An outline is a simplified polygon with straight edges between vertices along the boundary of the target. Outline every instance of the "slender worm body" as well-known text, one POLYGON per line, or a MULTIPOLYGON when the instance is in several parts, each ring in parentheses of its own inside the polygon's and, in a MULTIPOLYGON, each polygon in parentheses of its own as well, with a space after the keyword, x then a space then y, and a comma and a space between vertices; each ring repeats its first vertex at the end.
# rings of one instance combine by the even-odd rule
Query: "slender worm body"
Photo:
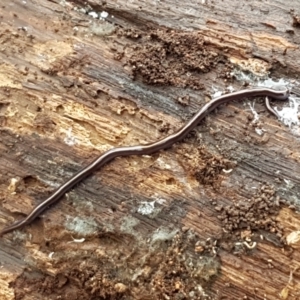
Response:
POLYGON ((276 111, 270 106, 269 97, 274 99, 285 100, 289 98, 289 91, 286 89, 281 91, 265 88, 258 88, 256 89, 244 90, 221 96, 214 99, 203 106, 196 115, 189 120, 184 126, 174 133, 158 141, 144 145, 114 148, 105 152, 87 166, 78 172, 72 177, 58 188, 55 192, 31 211, 25 219, 16 222, 0 231, 0 236, 29 224, 46 209, 52 204, 56 202, 66 193, 92 173, 113 159, 120 156, 141 155, 148 155, 163 149, 168 148, 185 137, 190 132, 191 132, 204 117, 218 106, 227 102, 245 97, 266 96, 265 103, 268 110, 277 117, 279 117, 276 111))

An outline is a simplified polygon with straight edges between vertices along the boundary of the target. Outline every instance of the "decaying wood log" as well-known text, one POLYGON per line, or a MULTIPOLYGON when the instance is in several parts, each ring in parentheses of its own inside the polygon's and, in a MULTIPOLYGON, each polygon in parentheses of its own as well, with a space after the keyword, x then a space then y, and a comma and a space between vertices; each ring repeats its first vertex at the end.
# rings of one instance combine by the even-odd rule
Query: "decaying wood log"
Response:
MULTIPOLYGON (((166 150, 150 156, 137 156, 116 159, 77 186, 30 225, 0 238, 0 299, 300 299, 300 227, 299 208, 300 178, 299 125, 287 126, 268 113, 260 99, 242 99, 219 108, 211 114, 183 141, 166 150)), ((290 83, 293 91, 297 91, 299 69, 300 3, 291 0, 263 1, 209 0, 177 1, 112 1, 2 0, 0 7, 0 54, 1 60, 0 83, 0 229, 22 218, 61 184, 104 151, 117 146, 143 144, 157 140, 175 131, 218 91, 238 90, 264 81, 268 77, 290 83)))

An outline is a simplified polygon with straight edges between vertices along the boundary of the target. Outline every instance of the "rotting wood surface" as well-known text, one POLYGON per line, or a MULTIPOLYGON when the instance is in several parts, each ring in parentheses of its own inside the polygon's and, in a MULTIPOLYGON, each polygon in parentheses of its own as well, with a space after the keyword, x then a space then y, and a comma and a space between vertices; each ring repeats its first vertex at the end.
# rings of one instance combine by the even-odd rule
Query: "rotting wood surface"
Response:
MULTIPOLYGON (((207 117, 190 136, 170 149, 150 156, 119 158, 110 163, 75 188, 31 225, 2 237, 0 241, 0 299, 299 299, 300 255, 297 242, 300 225, 297 209, 300 188, 299 139, 297 134, 270 115, 259 100, 255 99, 255 109, 259 114, 259 121, 255 123, 249 104, 254 99, 242 100, 220 108, 207 117)), ((163 137, 177 129, 207 101, 215 86, 219 91, 229 86, 240 89, 245 85, 231 75, 238 68, 258 76, 271 70, 271 75, 296 80, 299 70, 300 4, 295 1, 115 1, 88 1, 93 11, 108 12, 107 21, 93 19, 92 15, 84 14, 87 4, 55 1, 3 1, 0 7, 0 54, 1 60, 0 83, 0 193, 1 203, 0 226, 4 227, 27 214, 63 182, 104 151, 115 146, 148 143, 163 137)))

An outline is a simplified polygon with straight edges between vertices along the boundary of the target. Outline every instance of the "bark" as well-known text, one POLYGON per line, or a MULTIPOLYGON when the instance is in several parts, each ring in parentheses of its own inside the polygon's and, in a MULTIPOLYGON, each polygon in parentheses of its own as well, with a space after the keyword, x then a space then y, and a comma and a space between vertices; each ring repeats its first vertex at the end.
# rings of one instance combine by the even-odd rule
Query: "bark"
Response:
MULTIPOLYGON (((236 101, 219 108, 208 116, 187 138, 168 149, 149 156, 134 156, 115 159, 78 185, 30 225, 0 238, 0 299, 300 299, 299 206, 300 178, 299 125, 287 126, 268 112, 260 98, 236 101)), ((265 1, 123 1, 15 1, 2 0, 0 8, 0 55, 1 59, 0 80, 0 223, 1 229, 24 217, 66 180, 106 150, 115 147, 150 143, 166 136, 177 130, 211 98, 215 91, 238 90, 257 83, 268 77, 290 83, 293 92, 297 92, 297 75, 299 71, 300 3, 291 0, 265 1)), ((276 102, 275 106, 281 107, 289 104, 276 102)))

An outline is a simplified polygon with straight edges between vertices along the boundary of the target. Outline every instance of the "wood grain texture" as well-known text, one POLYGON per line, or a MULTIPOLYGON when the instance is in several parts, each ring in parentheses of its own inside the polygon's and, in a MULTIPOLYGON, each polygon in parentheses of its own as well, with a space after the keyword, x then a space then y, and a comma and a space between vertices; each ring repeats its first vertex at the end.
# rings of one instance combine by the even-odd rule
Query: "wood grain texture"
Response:
MULTIPOLYGON (((299 208, 300 176, 300 142, 296 127, 292 130, 269 114, 259 99, 243 99, 220 108, 207 117, 189 137, 169 149, 150 156, 117 158, 76 187, 30 226, 0 238, 0 299, 164 299, 299 299, 300 255, 297 237, 287 246, 287 239, 293 231, 296 237, 300 229, 299 208), (250 106, 254 100, 260 122, 254 123, 250 106), (265 134, 256 134, 260 128, 265 134)), ((245 83, 233 77, 232 73, 243 70, 255 78, 269 73, 274 77, 297 81, 300 30, 296 21, 300 6, 297 1, 122 1, 87 1, 92 12, 108 12, 107 22, 89 16, 86 2, 34 1, 2 1, 0 6, 0 171, 0 227, 5 226, 22 217, 43 200, 58 186, 102 152, 113 147, 151 142, 176 130, 208 100, 216 87, 219 91, 231 85, 236 89, 244 88, 245 83)))

